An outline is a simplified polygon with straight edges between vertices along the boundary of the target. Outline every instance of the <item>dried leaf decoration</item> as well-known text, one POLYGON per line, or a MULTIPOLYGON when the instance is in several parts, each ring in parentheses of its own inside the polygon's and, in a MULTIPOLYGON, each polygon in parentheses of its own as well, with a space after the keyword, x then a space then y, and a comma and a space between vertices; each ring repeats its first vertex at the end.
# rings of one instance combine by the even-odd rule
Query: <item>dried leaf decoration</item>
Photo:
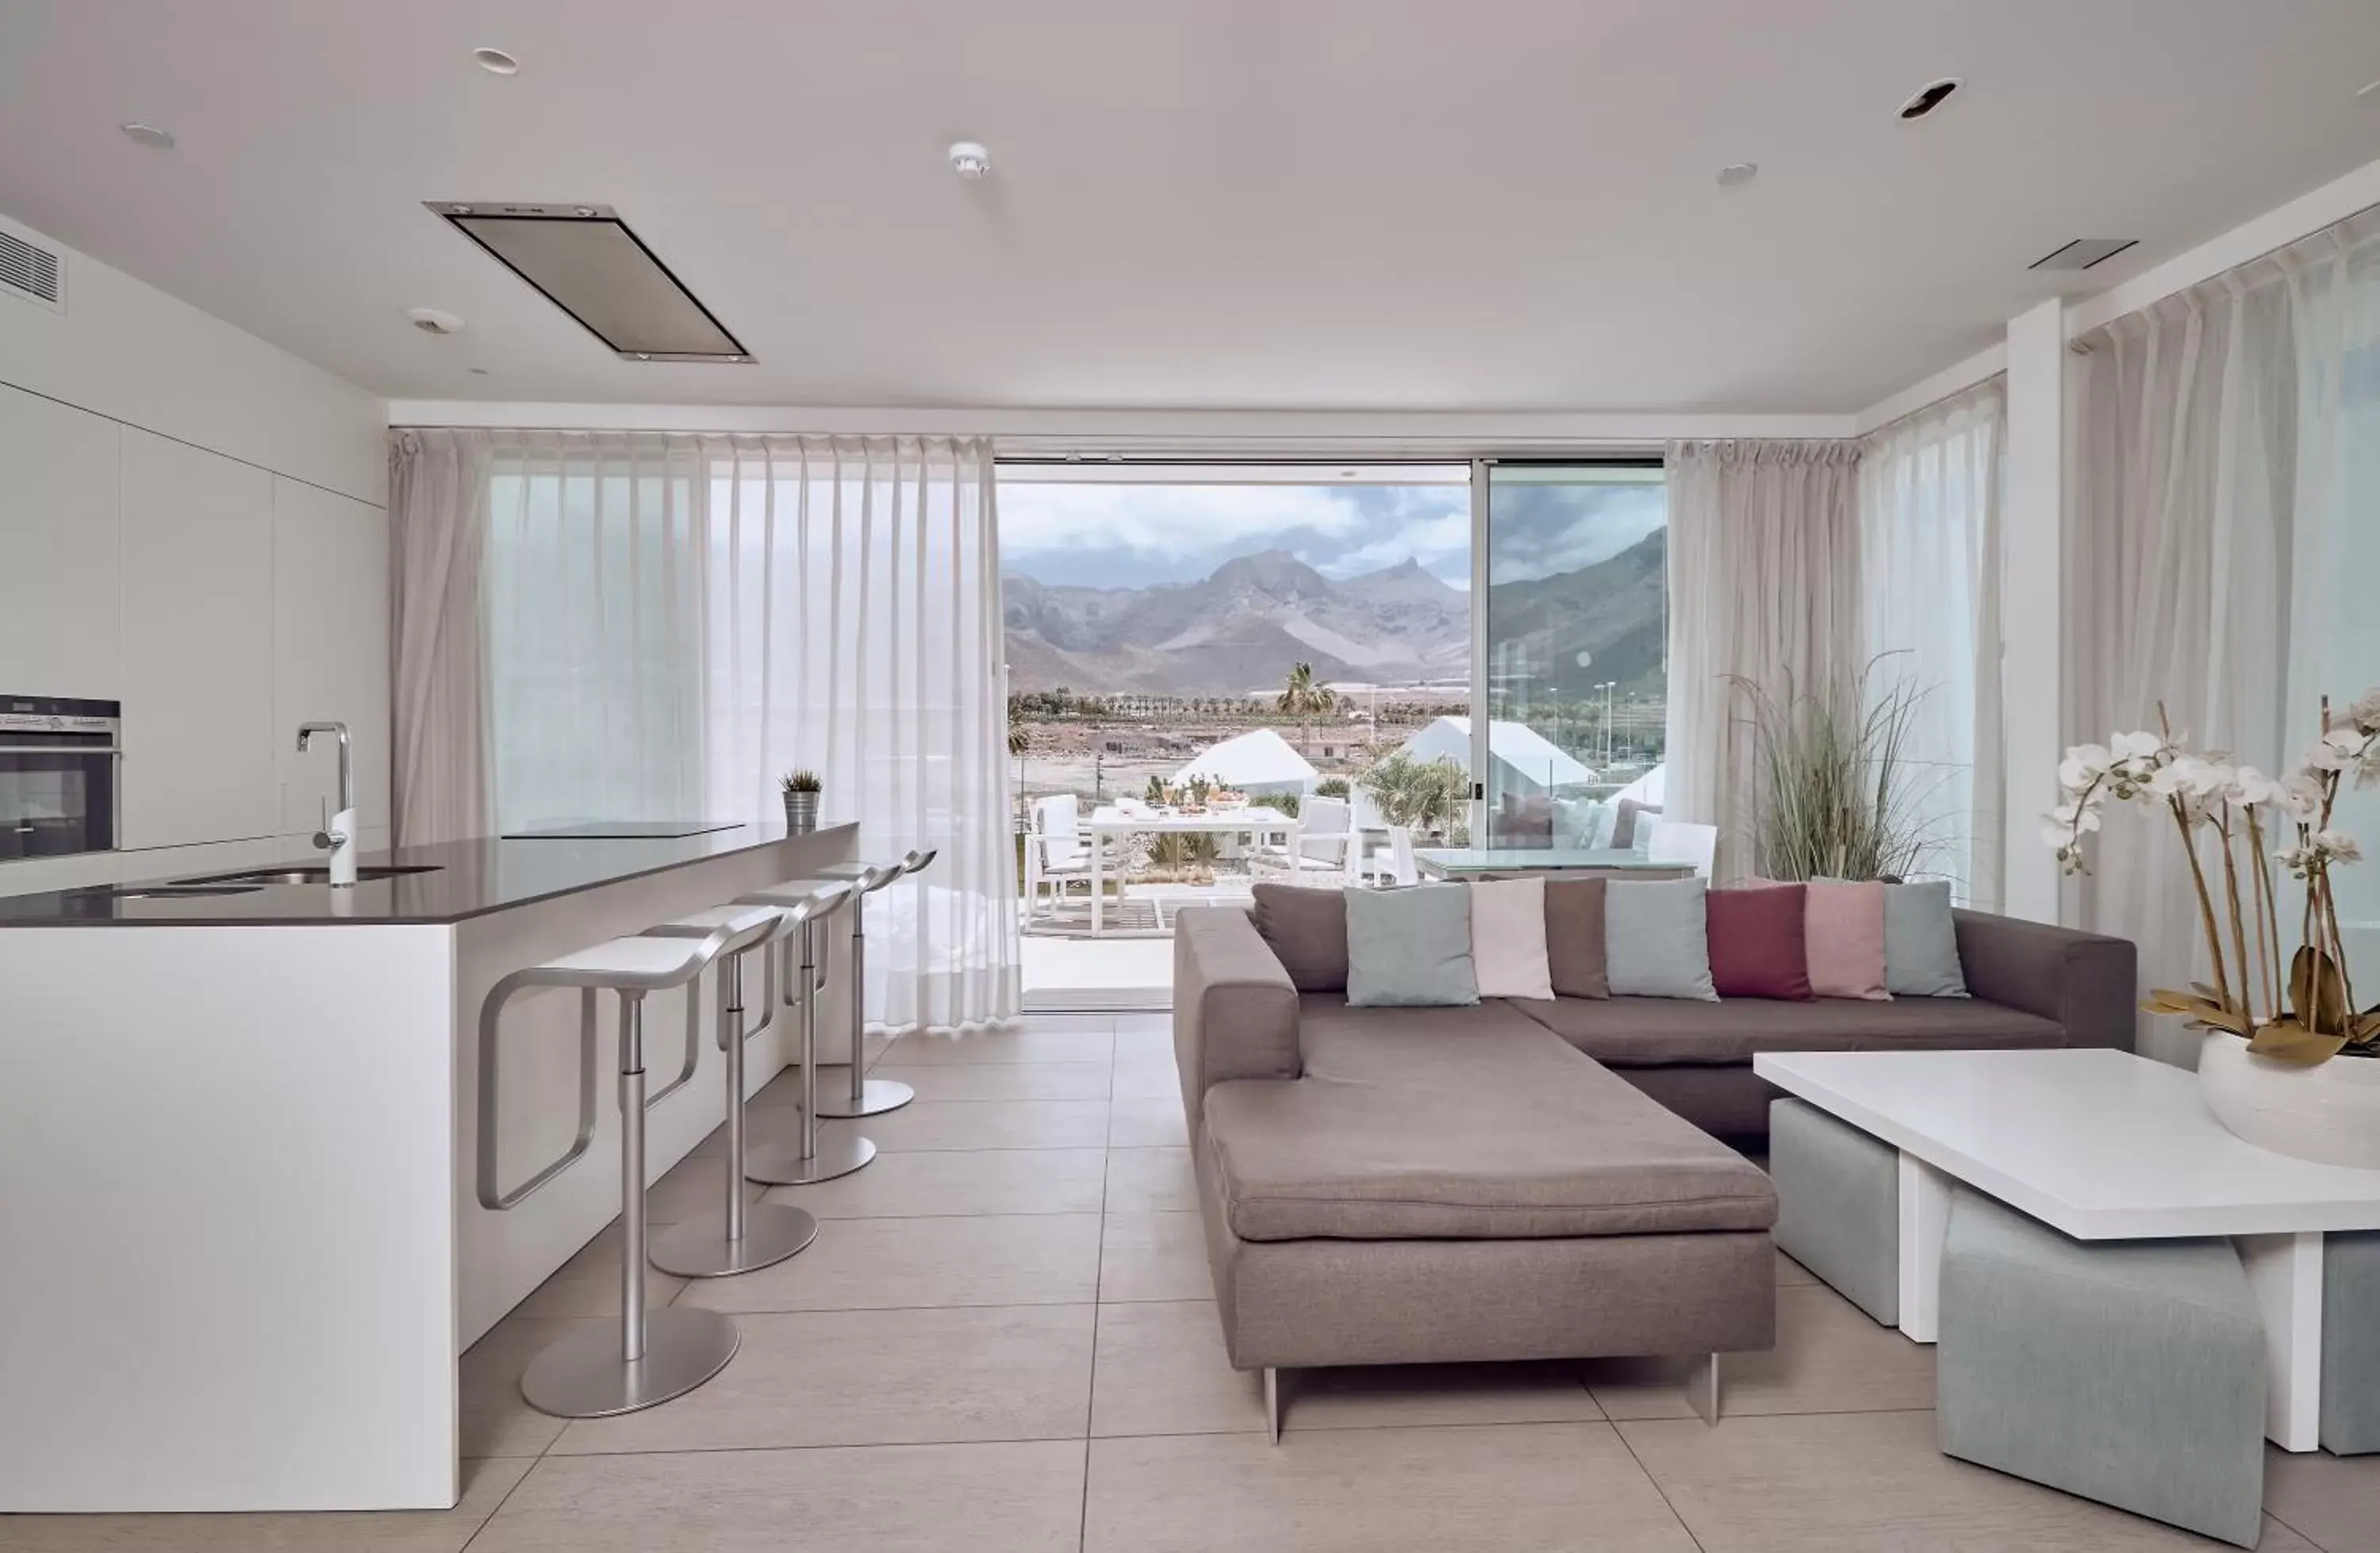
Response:
POLYGON ((2244 1037, 2250 1034, 2247 1016, 2243 1011, 2228 1006, 2211 998, 2161 989, 2154 990, 2142 1005, 2143 1010, 2155 1013, 2185 1016, 2191 1027, 2214 1027, 2244 1037))
POLYGON ((2335 1031, 2343 1034, 2348 1030, 2352 1013, 2345 1006, 2341 978, 2328 954, 2313 944, 2301 945, 2292 960, 2289 980, 2290 1005, 2297 1024, 2310 1031, 2335 1031))
POLYGON ((2325 1034, 2310 1031, 2296 1020, 2285 1018, 2273 1021, 2259 1028, 2248 1045, 2250 1053, 2282 1062, 2308 1064, 2319 1063, 2336 1055, 2347 1044, 2344 1034, 2325 1034))

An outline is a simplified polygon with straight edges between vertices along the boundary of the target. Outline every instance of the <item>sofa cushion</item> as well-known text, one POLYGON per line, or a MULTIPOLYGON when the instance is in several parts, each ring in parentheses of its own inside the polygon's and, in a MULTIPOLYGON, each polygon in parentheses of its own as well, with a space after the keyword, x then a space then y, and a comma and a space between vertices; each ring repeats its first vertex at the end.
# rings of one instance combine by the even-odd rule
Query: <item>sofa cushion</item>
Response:
POLYGON ((1551 878, 1545 884, 1547 949, 1551 985, 1556 995, 1599 999, 1610 997, 1604 959, 1606 880, 1600 878, 1577 880, 1551 878))
POLYGON ((1554 994, 1550 982, 1546 915, 1546 881, 1540 877, 1469 883, 1472 958, 1479 996, 1551 1000, 1554 994))
POLYGON ((1775 1220, 1775 1192, 1758 1169, 1567 1047, 1509 1003, 1454 1010, 1349 1010, 1311 996, 1302 1001, 1305 1075, 1295 1082, 1232 1081, 1208 1091, 1202 1139, 1231 1232, 1244 1240, 1502 1239, 1765 1230, 1775 1220))
POLYGON ((1806 884, 1805 923, 1809 981, 1818 996, 1887 1001, 1884 885, 1875 881, 1813 880, 1806 884))
POLYGON ((1656 999, 1617 998, 1607 1001, 1560 999, 1554 1002, 1510 1004, 1599 1062, 1619 1065, 1746 1063, 1758 1051, 2040 1048, 2066 1045, 2065 1030, 2058 1023, 1981 1000, 1928 999, 1890 1001, 1826 998, 1807 1002, 1740 1000, 1713 1003, 1656 999))
POLYGON ((1469 886, 1462 884, 1439 884, 1402 890, 1346 892, 1344 897, 1348 954, 1347 1001, 1365 1006, 1454 1006, 1475 1004, 1479 997, 1472 953, 1469 886))
POLYGON ((1894 996, 1967 998, 1970 994, 1963 978, 1953 918, 1949 882, 1937 880, 1887 885, 1885 892, 1886 989, 1894 996))
POLYGON ((1348 949, 1343 891, 1262 882, 1253 886, 1251 917, 1294 985, 1302 991, 1343 991, 1348 977, 1348 949))
POLYGON ((1804 918, 1807 893, 1802 885, 1775 885, 1763 888, 1708 891, 1706 899, 1711 983, 1720 999, 1753 998, 1806 1001, 1815 996, 1808 976, 1804 918))
POLYGON ((1605 901, 1605 969, 1612 994, 1715 1001, 1708 949, 1705 880, 1690 878, 1665 881, 1611 880, 1607 886, 1605 901))

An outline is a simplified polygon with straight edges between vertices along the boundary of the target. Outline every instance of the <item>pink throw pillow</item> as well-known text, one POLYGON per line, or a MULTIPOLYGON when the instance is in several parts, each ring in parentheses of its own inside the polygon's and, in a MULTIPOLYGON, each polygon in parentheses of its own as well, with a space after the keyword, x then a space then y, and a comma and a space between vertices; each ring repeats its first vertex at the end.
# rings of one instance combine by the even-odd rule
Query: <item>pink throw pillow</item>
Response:
POLYGON ((1885 886, 1878 881, 1808 884, 1805 920, 1809 985, 1815 996, 1888 1001, 1885 981, 1885 886))
POLYGON ((1814 997, 1807 964, 1805 886, 1798 884, 1765 884, 1759 887, 1709 891, 1706 896, 1707 944, 1714 989, 1722 999, 1735 997, 1808 1001, 1814 997))

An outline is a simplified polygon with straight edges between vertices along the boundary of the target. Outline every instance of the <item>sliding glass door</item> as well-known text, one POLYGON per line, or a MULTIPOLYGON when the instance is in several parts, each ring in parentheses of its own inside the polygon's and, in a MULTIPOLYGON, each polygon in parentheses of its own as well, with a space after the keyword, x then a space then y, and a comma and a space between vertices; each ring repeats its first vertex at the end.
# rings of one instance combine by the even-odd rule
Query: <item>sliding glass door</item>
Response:
POLYGON ((1620 796, 1659 807, 1666 711, 1666 488, 1658 461, 1570 465, 1485 464, 1484 529, 1475 573, 1484 595, 1478 613, 1472 754, 1488 845, 1545 849, 1611 844, 1620 796))

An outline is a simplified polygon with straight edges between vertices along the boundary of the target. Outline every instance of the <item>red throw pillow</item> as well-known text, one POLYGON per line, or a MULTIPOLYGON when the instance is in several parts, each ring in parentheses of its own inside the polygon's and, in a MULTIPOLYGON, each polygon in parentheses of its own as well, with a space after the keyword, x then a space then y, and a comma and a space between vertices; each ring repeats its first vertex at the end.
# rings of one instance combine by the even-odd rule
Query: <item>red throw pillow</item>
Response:
POLYGON ((1710 891, 1706 895, 1707 940, 1713 987, 1722 999, 1735 997, 1809 1001, 1815 996, 1807 967, 1805 915, 1807 889, 1797 883, 1710 891))

